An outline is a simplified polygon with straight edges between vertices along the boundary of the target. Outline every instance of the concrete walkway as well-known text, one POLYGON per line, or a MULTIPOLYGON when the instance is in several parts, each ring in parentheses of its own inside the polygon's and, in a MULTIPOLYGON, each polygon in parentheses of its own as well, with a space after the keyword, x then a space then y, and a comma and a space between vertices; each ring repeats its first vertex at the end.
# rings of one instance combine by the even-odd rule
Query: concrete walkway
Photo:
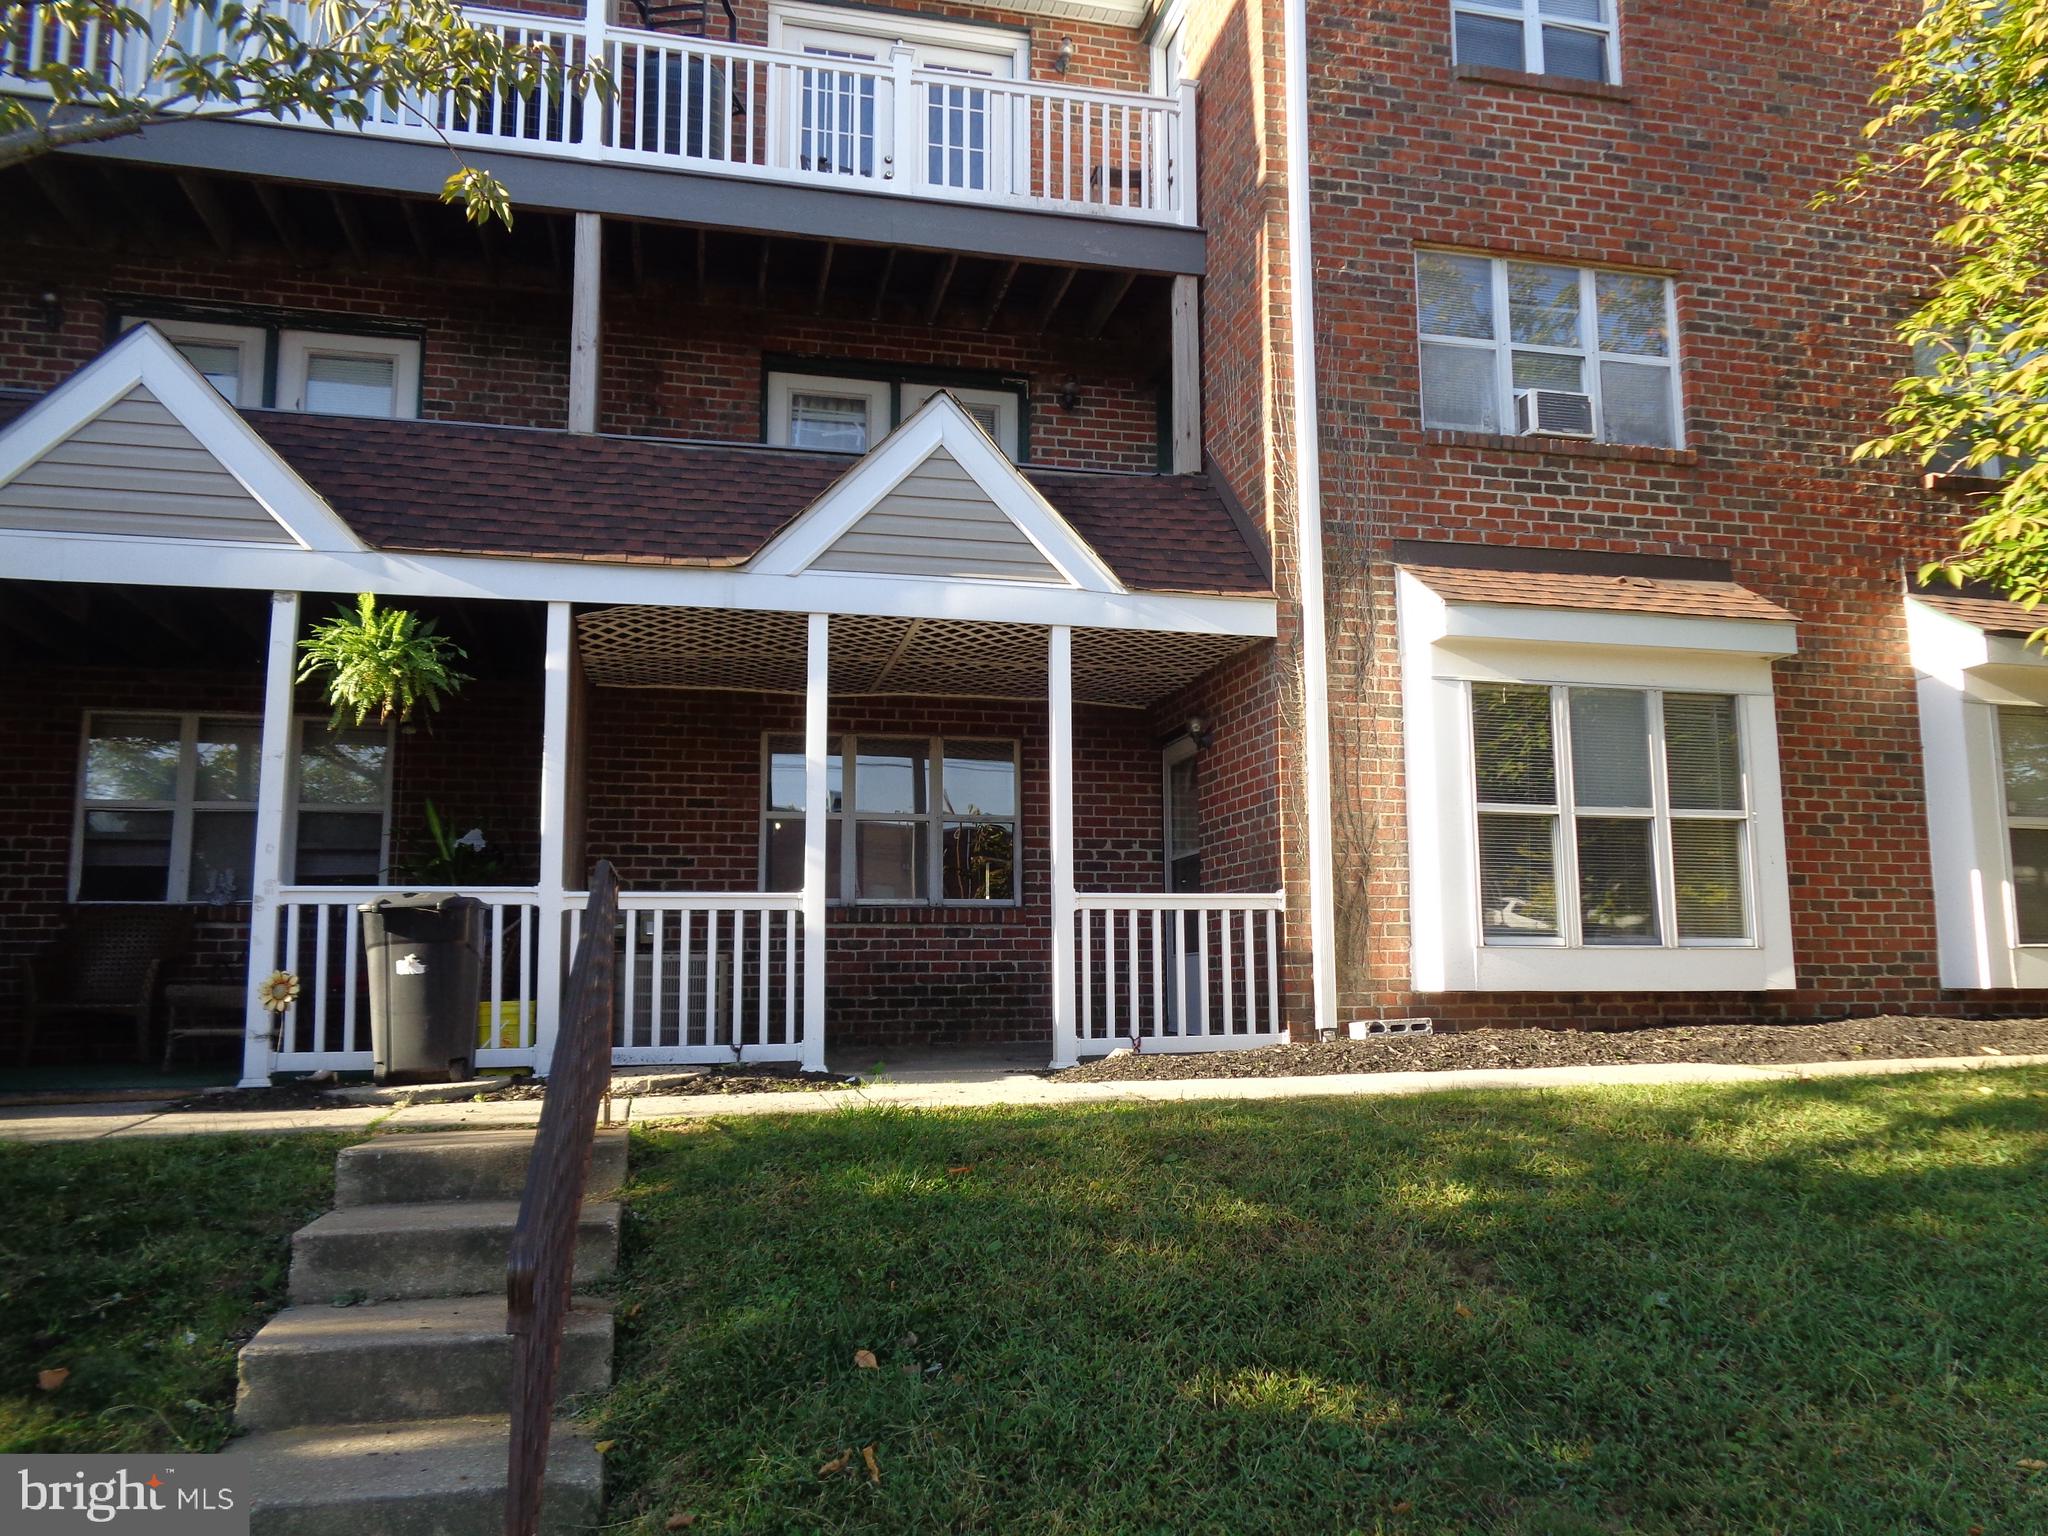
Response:
MULTIPOLYGON (((1530 1089, 1783 1081, 1954 1070, 1966 1071, 2048 1064, 2048 1055, 2036 1054, 1757 1066, 1702 1064, 1629 1065, 1258 1078, 1227 1078, 1062 1084, 1010 1063, 979 1063, 948 1074, 922 1068, 893 1073, 874 1085, 836 1091, 638 1097, 613 1100, 614 1119, 641 1122, 748 1115, 828 1112, 861 1105, 939 1108, 1405 1095, 1466 1089, 1530 1089)), ((479 1102, 399 1107, 372 1105, 318 1111, 170 1112, 165 1104, 38 1106, 0 1110, 0 1140, 60 1142, 207 1133, 259 1133, 524 1126, 538 1123, 539 1101, 479 1102)))

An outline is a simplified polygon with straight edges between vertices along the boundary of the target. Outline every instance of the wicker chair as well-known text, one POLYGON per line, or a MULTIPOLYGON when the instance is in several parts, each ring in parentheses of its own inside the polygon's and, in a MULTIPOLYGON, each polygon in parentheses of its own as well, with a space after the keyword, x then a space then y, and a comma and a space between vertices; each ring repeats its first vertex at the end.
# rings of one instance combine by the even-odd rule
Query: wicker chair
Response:
POLYGON ((42 1024, 108 1017, 133 1024, 136 1060, 148 1060, 150 1031, 162 968, 188 947, 194 916, 188 908, 80 908, 59 938, 24 963, 22 1031, 18 1063, 30 1063, 42 1024))

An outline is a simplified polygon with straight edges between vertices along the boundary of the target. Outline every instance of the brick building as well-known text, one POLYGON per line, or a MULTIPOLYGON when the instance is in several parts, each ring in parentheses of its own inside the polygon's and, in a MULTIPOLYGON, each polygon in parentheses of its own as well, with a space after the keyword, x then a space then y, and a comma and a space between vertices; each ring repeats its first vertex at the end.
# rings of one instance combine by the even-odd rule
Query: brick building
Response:
MULTIPOLYGON (((0 697, 0 1030, 28 1039, 19 962, 65 930, 171 906, 193 917, 164 980, 221 987, 283 966, 307 985, 276 1033, 249 1007, 244 1074, 368 1064, 354 905, 381 888, 459 882, 491 905, 486 1063, 546 1061, 557 977, 591 861, 612 858, 625 880, 619 1059, 703 1061, 968 1040, 1047 1043, 1051 1053, 1254 1044, 1312 1024, 1428 1016, 1444 1025, 1805 1017, 1876 1008, 2032 1008, 2048 911, 2020 781, 2043 689, 2002 604, 1909 598, 1903 572, 1953 524, 1959 495, 1845 456, 1880 413, 1913 283, 1913 207, 1808 205, 1844 164, 1889 34, 1913 6, 1673 0, 1408 0, 1314 9, 1290 57, 1286 9, 1228 0, 1021 0, 1011 7, 751 3, 656 27, 635 5, 524 3, 475 15, 611 67, 611 100, 500 102, 483 122, 423 103, 358 130, 188 120, 0 174, 12 216, 0 238, 0 697), (431 723, 333 733, 290 667, 304 629, 365 589, 430 615, 467 648, 475 680, 431 723), (439 132, 502 174, 519 212, 511 229, 471 227, 432 198, 450 165, 439 132), (435 861, 427 808, 485 851, 435 861), (1287 80, 1304 80, 1305 154, 1292 158, 1287 80), (1293 432, 1311 382, 1317 433, 1293 432)), ((15 76, 77 44, 20 28, 0 60, 15 76)))

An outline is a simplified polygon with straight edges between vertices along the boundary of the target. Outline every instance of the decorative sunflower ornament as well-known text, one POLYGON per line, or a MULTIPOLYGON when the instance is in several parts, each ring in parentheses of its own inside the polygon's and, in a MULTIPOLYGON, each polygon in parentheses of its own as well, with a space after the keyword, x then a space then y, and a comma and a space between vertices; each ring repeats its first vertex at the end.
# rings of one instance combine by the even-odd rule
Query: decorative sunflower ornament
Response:
POLYGON ((273 973, 259 986, 259 997, 264 1007, 273 1013, 282 1014, 291 1008, 300 995, 301 986, 298 978, 287 971, 280 970, 273 973))

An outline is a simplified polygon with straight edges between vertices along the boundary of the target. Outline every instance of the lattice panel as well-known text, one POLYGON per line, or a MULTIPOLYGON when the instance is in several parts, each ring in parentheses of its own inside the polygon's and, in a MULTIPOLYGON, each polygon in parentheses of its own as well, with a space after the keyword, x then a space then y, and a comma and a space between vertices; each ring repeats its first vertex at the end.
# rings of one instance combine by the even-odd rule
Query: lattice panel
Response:
MULTIPOLYGON (((651 607, 617 607, 579 616, 579 642, 586 672, 597 686, 802 693, 806 676, 806 619, 801 615, 651 607)), ((1047 631, 1043 627, 954 620, 840 617, 832 620, 830 688, 834 696, 889 695, 1038 699, 1046 696, 1047 631)), ((1237 637, 1079 629, 1074 636, 1074 695, 1078 702, 1141 708, 1165 699, 1252 642, 1237 637)))
POLYGON ((803 692, 807 674, 807 623, 804 615, 640 606, 607 608, 578 616, 578 644, 586 673, 595 685, 618 687, 803 692))

